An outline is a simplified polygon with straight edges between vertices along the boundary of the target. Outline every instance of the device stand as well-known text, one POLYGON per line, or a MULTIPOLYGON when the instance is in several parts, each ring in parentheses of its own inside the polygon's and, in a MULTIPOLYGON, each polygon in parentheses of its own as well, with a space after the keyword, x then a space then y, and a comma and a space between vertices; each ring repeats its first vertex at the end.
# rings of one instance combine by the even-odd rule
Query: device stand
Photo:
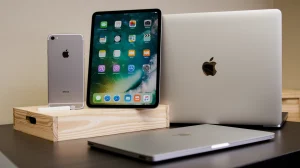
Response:
POLYGON ((29 134, 52 141, 59 141, 100 136, 131 132, 169 127, 169 105, 160 105, 154 109, 113 109, 91 108, 87 108, 80 110, 64 110, 40 112, 38 108, 46 106, 23 107, 19 107, 13 108, 14 124, 14 129, 29 134))

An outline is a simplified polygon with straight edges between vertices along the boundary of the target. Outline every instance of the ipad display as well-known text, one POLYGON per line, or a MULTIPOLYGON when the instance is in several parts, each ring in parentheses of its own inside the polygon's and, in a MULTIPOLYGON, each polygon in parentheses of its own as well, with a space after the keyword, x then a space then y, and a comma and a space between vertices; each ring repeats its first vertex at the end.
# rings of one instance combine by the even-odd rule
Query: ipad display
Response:
POLYGON ((106 12, 95 12, 92 19, 92 28, 90 50, 87 101, 87 105, 91 107, 134 107, 141 106, 141 108, 150 107, 157 107, 159 100, 159 94, 160 49, 161 27, 161 12, 157 9, 151 9, 147 10, 116 11, 106 12))

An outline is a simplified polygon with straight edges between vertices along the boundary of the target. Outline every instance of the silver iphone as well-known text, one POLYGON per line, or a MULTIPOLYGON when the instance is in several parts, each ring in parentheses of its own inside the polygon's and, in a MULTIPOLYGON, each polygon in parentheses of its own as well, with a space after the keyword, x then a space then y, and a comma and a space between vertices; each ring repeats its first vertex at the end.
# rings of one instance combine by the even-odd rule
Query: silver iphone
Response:
POLYGON ((47 44, 48 62, 48 102, 49 106, 70 106, 71 109, 82 109, 84 106, 84 57, 83 40, 83 36, 79 34, 52 34, 48 36, 47 44))

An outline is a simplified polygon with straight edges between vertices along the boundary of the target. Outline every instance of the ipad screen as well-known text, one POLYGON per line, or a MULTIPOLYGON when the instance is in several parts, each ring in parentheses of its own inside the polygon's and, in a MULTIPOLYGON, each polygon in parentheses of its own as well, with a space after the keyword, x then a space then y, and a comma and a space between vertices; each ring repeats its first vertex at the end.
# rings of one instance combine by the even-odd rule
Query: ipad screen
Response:
POLYGON ((88 97, 87 104, 90 106, 114 106, 118 105, 119 107, 142 106, 154 107, 158 105, 158 100, 160 56, 161 17, 161 12, 155 8, 150 10, 119 11, 107 12, 98 12, 93 15, 92 22, 92 30, 90 52, 88 84, 88 97))

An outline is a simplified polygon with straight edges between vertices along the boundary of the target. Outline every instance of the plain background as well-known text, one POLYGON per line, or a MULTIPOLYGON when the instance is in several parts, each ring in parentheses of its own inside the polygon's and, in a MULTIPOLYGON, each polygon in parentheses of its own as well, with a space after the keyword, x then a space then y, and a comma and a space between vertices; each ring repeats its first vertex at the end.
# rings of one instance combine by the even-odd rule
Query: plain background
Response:
POLYGON ((299 67, 300 59, 300 18, 299 20, 300 12, 300 0, 274 0, 274 8, 279 8, 282 12, 283 18, 282 22, 283 22, 283 74, 283 88, 290 89, 300 89, 300 65, 299 67))
POLYGON ((1 64, 0 69, 1 82, 0 87, 0 124, 5 124, 12 123, 12 107, 28 106, 35 105, 43 105, 47 104, 47 51, 46 47, 48 34, 55 33, 76 33, 83 34, 85 39, 85 55, 86 75, 87 73, 91 19, 92 14, 96 11, 150 8, 160 8, 164 14, 221 11, 240 10, 261 9, 274 8, 274 6, 283 10, 284 31, 288 30, 292 32, 284 32, 284 62, 283 87, 300 88, 300 79, 296 81, 298 69, 297 64, 300 60, 297 56, 299 48, 296 43, 296 33, 300 29, 292 26, 294 21, 299 23, 298 17, 300 13, 297 9, 291 2, 296 3, 299 7, 300 3, 292 0, 266 0, 91 0, 87 1, 79 0, 28 0, 24 1, 10 0, 0 0, 0 60, 1 64), (291 63, 291 68, 287 70, 287 68, 291 63), (291 41, 294 43, 290 44, 286 41, 291 41), (296 60, 290 60, 290 57, 296 60))

